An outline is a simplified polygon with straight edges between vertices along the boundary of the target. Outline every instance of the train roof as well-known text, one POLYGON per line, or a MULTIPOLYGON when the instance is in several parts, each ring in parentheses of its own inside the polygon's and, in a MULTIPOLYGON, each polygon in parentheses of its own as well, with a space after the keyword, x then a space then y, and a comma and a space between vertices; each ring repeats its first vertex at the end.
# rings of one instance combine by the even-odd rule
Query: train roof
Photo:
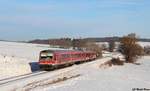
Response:
MULTIPOLYGON (((82 52, 86 53, 84 52, 89 53, 90 52, 91 54, 91 51, 85 51, 73 50, 44 50, 40 52, 48 52, 61 54, 68 53, 68 52, 73 53, 84 53, 82 52)), ((93 53, 94 53, 94 52, 93 51, 93 53)))
POLYGON ((84 51, 72 50, 44 50, 42 51, 40 52, 82 52, 84 51))

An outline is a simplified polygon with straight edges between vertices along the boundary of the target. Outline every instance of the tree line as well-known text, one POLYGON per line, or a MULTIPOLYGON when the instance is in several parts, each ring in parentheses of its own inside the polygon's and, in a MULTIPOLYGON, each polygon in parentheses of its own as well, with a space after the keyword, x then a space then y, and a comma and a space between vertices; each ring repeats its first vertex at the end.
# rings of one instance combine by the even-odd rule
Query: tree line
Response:
MULTIPOLYGON (((106 50, 112 52, 113 52, 116 46, 115 44, 116 40, 115 39, 117 39, 119 43, 120 43, 118 48, 117 50, 124 55, 126 62, 129 62, 134 63, 138 57, 139 57, 145 54, 145 53, 150 54, 150 47, 148 46, 143 48, 137 43, 139 39, 138 38, 136 35, 137 34, 132 33, 130 34, 129 34, 125 36, 121 37, 118 40, 118 37, 114 37, 114 39, 109 38, 106 38, 109 46, 108 48, 105 48, 105 46, 100 46, 96 44, 96 42, 89 38, 80 39, 82 38, 76 39, 66 38, 54 39, 50 39, 43 41, 45 42, 51 46, 57 46, 63 48, 71 48, 77 50, 85 50, 92 51, 96 52, 98 57, 102 56, 102 50, 106 50)), ((40 43, 41 40, 35 40, 31 42, 35 42, 35 41, 40 43)))
MULTIPOLYGON (((129 34, 125 36, 124 36, 119 40, 120 44, 118 50, 118 51, 124 55, 126 62, 134 63, 138 57, 142 56, 143 54, 144 56, 144 48, 139 45, 138 43, 138 39, 136 35, 137 34, 131 33, 133 34, 129 34)), ((97 56, 102 56, 102 49, 103 49, 101 45, 101 47, 94 42, 90 40, 84 39, 73 39, 67 38, 63 38, 59 40, 53 40, 48 43, 51 45, 58 45, 64 48, 68 48, 72 47, 73 49, 82 50, 88 50, 93 51, 97 53, 97 56)), ((113 40, 109 40, 109 48, 107 50, 111 52, 113 52, 115 48, 115 41, 113 40)))

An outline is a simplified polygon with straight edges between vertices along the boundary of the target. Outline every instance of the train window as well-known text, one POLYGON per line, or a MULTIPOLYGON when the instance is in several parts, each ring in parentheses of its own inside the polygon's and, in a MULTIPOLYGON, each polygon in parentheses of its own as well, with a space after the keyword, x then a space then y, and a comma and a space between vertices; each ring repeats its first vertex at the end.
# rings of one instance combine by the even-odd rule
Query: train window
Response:
POLYGON ((82 56, 79 54, 73 54, 72 57, 75 58, 80 58, 82 56))
POLYGON ((69 54, 63 54, 62 57, 64 58, 68 58, 69 56, 69 54))
POLYGON ((48 53, 44 52, 45 53, 41 53, 40 58, 41 59, 45 60, 49 60, 53 58, 53 54, 52 53, 48 53))

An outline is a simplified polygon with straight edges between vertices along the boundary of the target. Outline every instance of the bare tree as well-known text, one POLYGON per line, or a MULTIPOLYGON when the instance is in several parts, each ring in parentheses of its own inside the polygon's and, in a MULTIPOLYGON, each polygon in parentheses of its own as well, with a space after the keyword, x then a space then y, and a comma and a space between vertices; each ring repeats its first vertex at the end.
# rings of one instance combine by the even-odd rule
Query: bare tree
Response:
POLYGON ((87 40, 81 39, 73 39, 72 41, 72 45, 74 49, 83 49, 85 46, 87 42, 87 40))
POLYGON ((97 56, 97 57, 101 57, 102 55, 102 48, 98 45, 92 42, 87 42, 85 46, 85 48, 86 50, 96 52, 97 56))
POLYGON ((120 47, 121 53, 125 56, 126 62, 134 63, 135 62, 137 57, 141 56, 143 53, 143 49, 138 43, 137 45, 137 41, 136 37, 132 36, 133 37, 129 36, 126 36, 122 38, 121 41, 120 47))
POLYGON ((53 46, 59 46, 65 48, 70 48, 72 46, 72 42, 71 38, 62 38, 60 39, 51 39, 49 40, 49 44, 53 46))
POLYGON ((61 45, 62 47, 66 48, 70 48, 72 46, 72 42, 70 38, 64 38, 60 40, 62 41, 61 45))
POLYGON ((108 50, 107 44, 101 44, 102 51, 103 50, 109 51, 108 50))
POLYGON ((115 45, 115 41, 112 40, 108 42, 109 44, 109 51, 112 52, 114 51, 115 45))

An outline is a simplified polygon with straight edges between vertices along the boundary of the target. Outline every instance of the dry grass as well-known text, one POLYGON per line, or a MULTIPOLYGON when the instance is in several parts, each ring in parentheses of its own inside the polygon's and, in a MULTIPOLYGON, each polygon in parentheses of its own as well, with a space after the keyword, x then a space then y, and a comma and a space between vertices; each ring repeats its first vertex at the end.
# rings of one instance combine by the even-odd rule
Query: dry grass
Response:
POLYGON ((80 76, 80 74, 76 74, 78 75, 74 75, 69 77, 59 77, 55 79, 51 80, 53 79, 49 79, 42 81, 38 81, 30 83, 23 87, 24 88, 23 91, 29 91, 35 88, 43 86, 46 86, 58 83, 71 79, 75 78, 80 76))
POLYGON ((124 65, 124 62, 122 61, 118 58, 113 58, 111 61, 113 65, 124 65))
POLYGON ((121 65, 119 66, 124 65, 124 61, 122 61, 118 58, 112 58, 111 60, 104 63, 99 66, 99 68, 104 68, 105 69, 112 66, 113 65, 121 65))

